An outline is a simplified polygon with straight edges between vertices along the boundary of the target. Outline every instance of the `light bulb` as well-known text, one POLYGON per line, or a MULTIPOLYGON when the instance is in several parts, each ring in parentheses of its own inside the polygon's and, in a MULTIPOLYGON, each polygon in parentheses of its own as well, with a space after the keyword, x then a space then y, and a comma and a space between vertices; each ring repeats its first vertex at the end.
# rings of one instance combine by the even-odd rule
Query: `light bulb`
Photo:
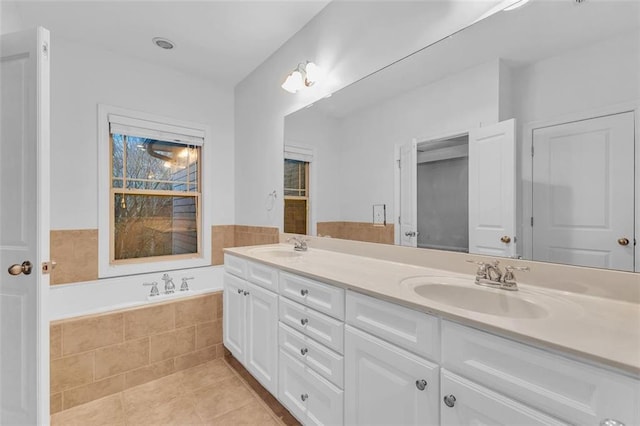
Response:
POLYGON ((308 62, 305 68, 306 74, 306 78, 308 85, 312 85, 317 82, 320 81, 323 75, 323 70, 314 63, 312 62, 308 62))
POLYGON ((295 93, 304 87, 304 84, 302 74, 296 70, 291 73, 284 82, 281 87, 285 90, 291 93, 295 93))

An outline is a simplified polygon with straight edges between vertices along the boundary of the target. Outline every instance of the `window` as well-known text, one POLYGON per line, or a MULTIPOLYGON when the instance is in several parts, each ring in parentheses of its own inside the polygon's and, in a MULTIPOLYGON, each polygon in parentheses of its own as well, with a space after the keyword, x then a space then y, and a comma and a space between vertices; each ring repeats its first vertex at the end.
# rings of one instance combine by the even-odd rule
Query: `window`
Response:
POLYGON ((99 246, 100 277, 113 276, 208 265, 210 238, 209 233, 203 231, 208 225, 203 219, 203 178, 204 130, 176 125, 169 120, 138 113, 122 114, 123 110, 102 106, 99 119, 106 121, 103 125, 100 152, 101 177, 99 246))
POLYGON ((284 232, 289 233, 302 234, 306 235, 308 232, 309 174, 309 162, 290 159, 284 159, 284 232))

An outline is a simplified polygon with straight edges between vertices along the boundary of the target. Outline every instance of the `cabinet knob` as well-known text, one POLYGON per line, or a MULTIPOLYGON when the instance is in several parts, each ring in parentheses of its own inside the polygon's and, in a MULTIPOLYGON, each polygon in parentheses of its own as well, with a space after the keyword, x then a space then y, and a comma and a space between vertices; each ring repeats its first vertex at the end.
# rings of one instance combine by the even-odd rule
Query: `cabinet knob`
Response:
POLYGON ((241 289, 237 289, 237 293, 240 294, 244 293, 243 292, 243 290, 241 289))
POLYGON ((308 350, 308 348, 301 348, 300 351, 301 355, 303 355, 303 356, 307 354, 308 350))
POLYGON ((421 391, 424 391, 427 386, 427 381, 423 379, 419 379, 421 380, 416 380, 415 384, 416 384, 417 389, 421 391))
POLYGON ((305 401, 308 399, 308 394, 301 394, 301 396, 300 396, 302 401, 304 402, 305 401))
POLYGON ((246 296, 250 294, 248 291, 244 291, 243 293, 245 297, 246 296))
POLYGON ((306 289, 301 289, 300 292, 301 296, 303 296, 303 297, 309 294, 307 293, 310 292, 306 289))
POLYGON ((614 419, 605 419, 600 422, 600 426, 625 426, 624 423, 618 421, 614 419))
POLYGON ((304 318, 300 320, 301 325, 305 326, 308 322, 308 319, 306 318, 304 318))
POLYGON ((451 394, 444 397, 443 400, 446 406, 450 407, 454 407, 455 403, 456 403, 456 399, 454 395, 451 394))

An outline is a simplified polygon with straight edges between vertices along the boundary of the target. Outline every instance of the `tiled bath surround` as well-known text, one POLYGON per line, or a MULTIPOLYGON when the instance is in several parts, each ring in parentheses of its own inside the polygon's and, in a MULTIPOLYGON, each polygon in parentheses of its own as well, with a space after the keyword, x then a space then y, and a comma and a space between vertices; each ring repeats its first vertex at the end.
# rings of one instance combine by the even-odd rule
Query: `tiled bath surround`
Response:
POLYGON ((328 236, 335 238, 356 241, 387 244, 394 244, 394 224, 378 225, 374 225, 369 222, 359 222, 338 221, 334 222, 317 222, 317 234, 320 236, 328 236))
POLYGON ((223 356, 222 337, 222 292, 204 295, 133 309, 52 322, 50 330, 51 334, 51 412, 53 413, 92 401, 223 356))
MULTIPOLYGON (((51 275, 51 285, 98 280, 98 229, 80 229, 78 230, 51 230, 51 258, 58 263, 51 275)), ((212 243, 212 265, 223 265, 223 248, 262 244, 272 244, 278 242, 279 231, 277 228, 237 225, 216 225, 211 227, 212 243)))

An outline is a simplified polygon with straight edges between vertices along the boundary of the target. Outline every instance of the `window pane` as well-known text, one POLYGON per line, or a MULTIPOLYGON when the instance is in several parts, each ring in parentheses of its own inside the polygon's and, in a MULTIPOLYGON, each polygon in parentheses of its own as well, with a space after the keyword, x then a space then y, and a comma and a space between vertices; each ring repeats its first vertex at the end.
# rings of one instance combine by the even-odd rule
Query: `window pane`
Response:
POLYGON ((198 160, 200 148, 183 144, 117 134, 112 134, 112 144, 113 156, 112 165, 114 177, 122 177, 124 166, 126 170, 127 188, 136 189, 198 191, 198 160))
POLYGON ((300 234, 307 235, 307 200, 299 200, 285 199, 284 214, 284 232, 288 233, 300 234))
POLYGON ((294 160, 285 159, 284 168, 284 195, 293 196, 306 196, 306 162, 294 160))
POLYGON ((197 197, 187 197, 144 195, 131 195, 115 194, 114 203, 115 215, 114 238, 114 252, 116 260, 194 253, 198 252, 197 221, 196 207, 197 203, 197 197))

